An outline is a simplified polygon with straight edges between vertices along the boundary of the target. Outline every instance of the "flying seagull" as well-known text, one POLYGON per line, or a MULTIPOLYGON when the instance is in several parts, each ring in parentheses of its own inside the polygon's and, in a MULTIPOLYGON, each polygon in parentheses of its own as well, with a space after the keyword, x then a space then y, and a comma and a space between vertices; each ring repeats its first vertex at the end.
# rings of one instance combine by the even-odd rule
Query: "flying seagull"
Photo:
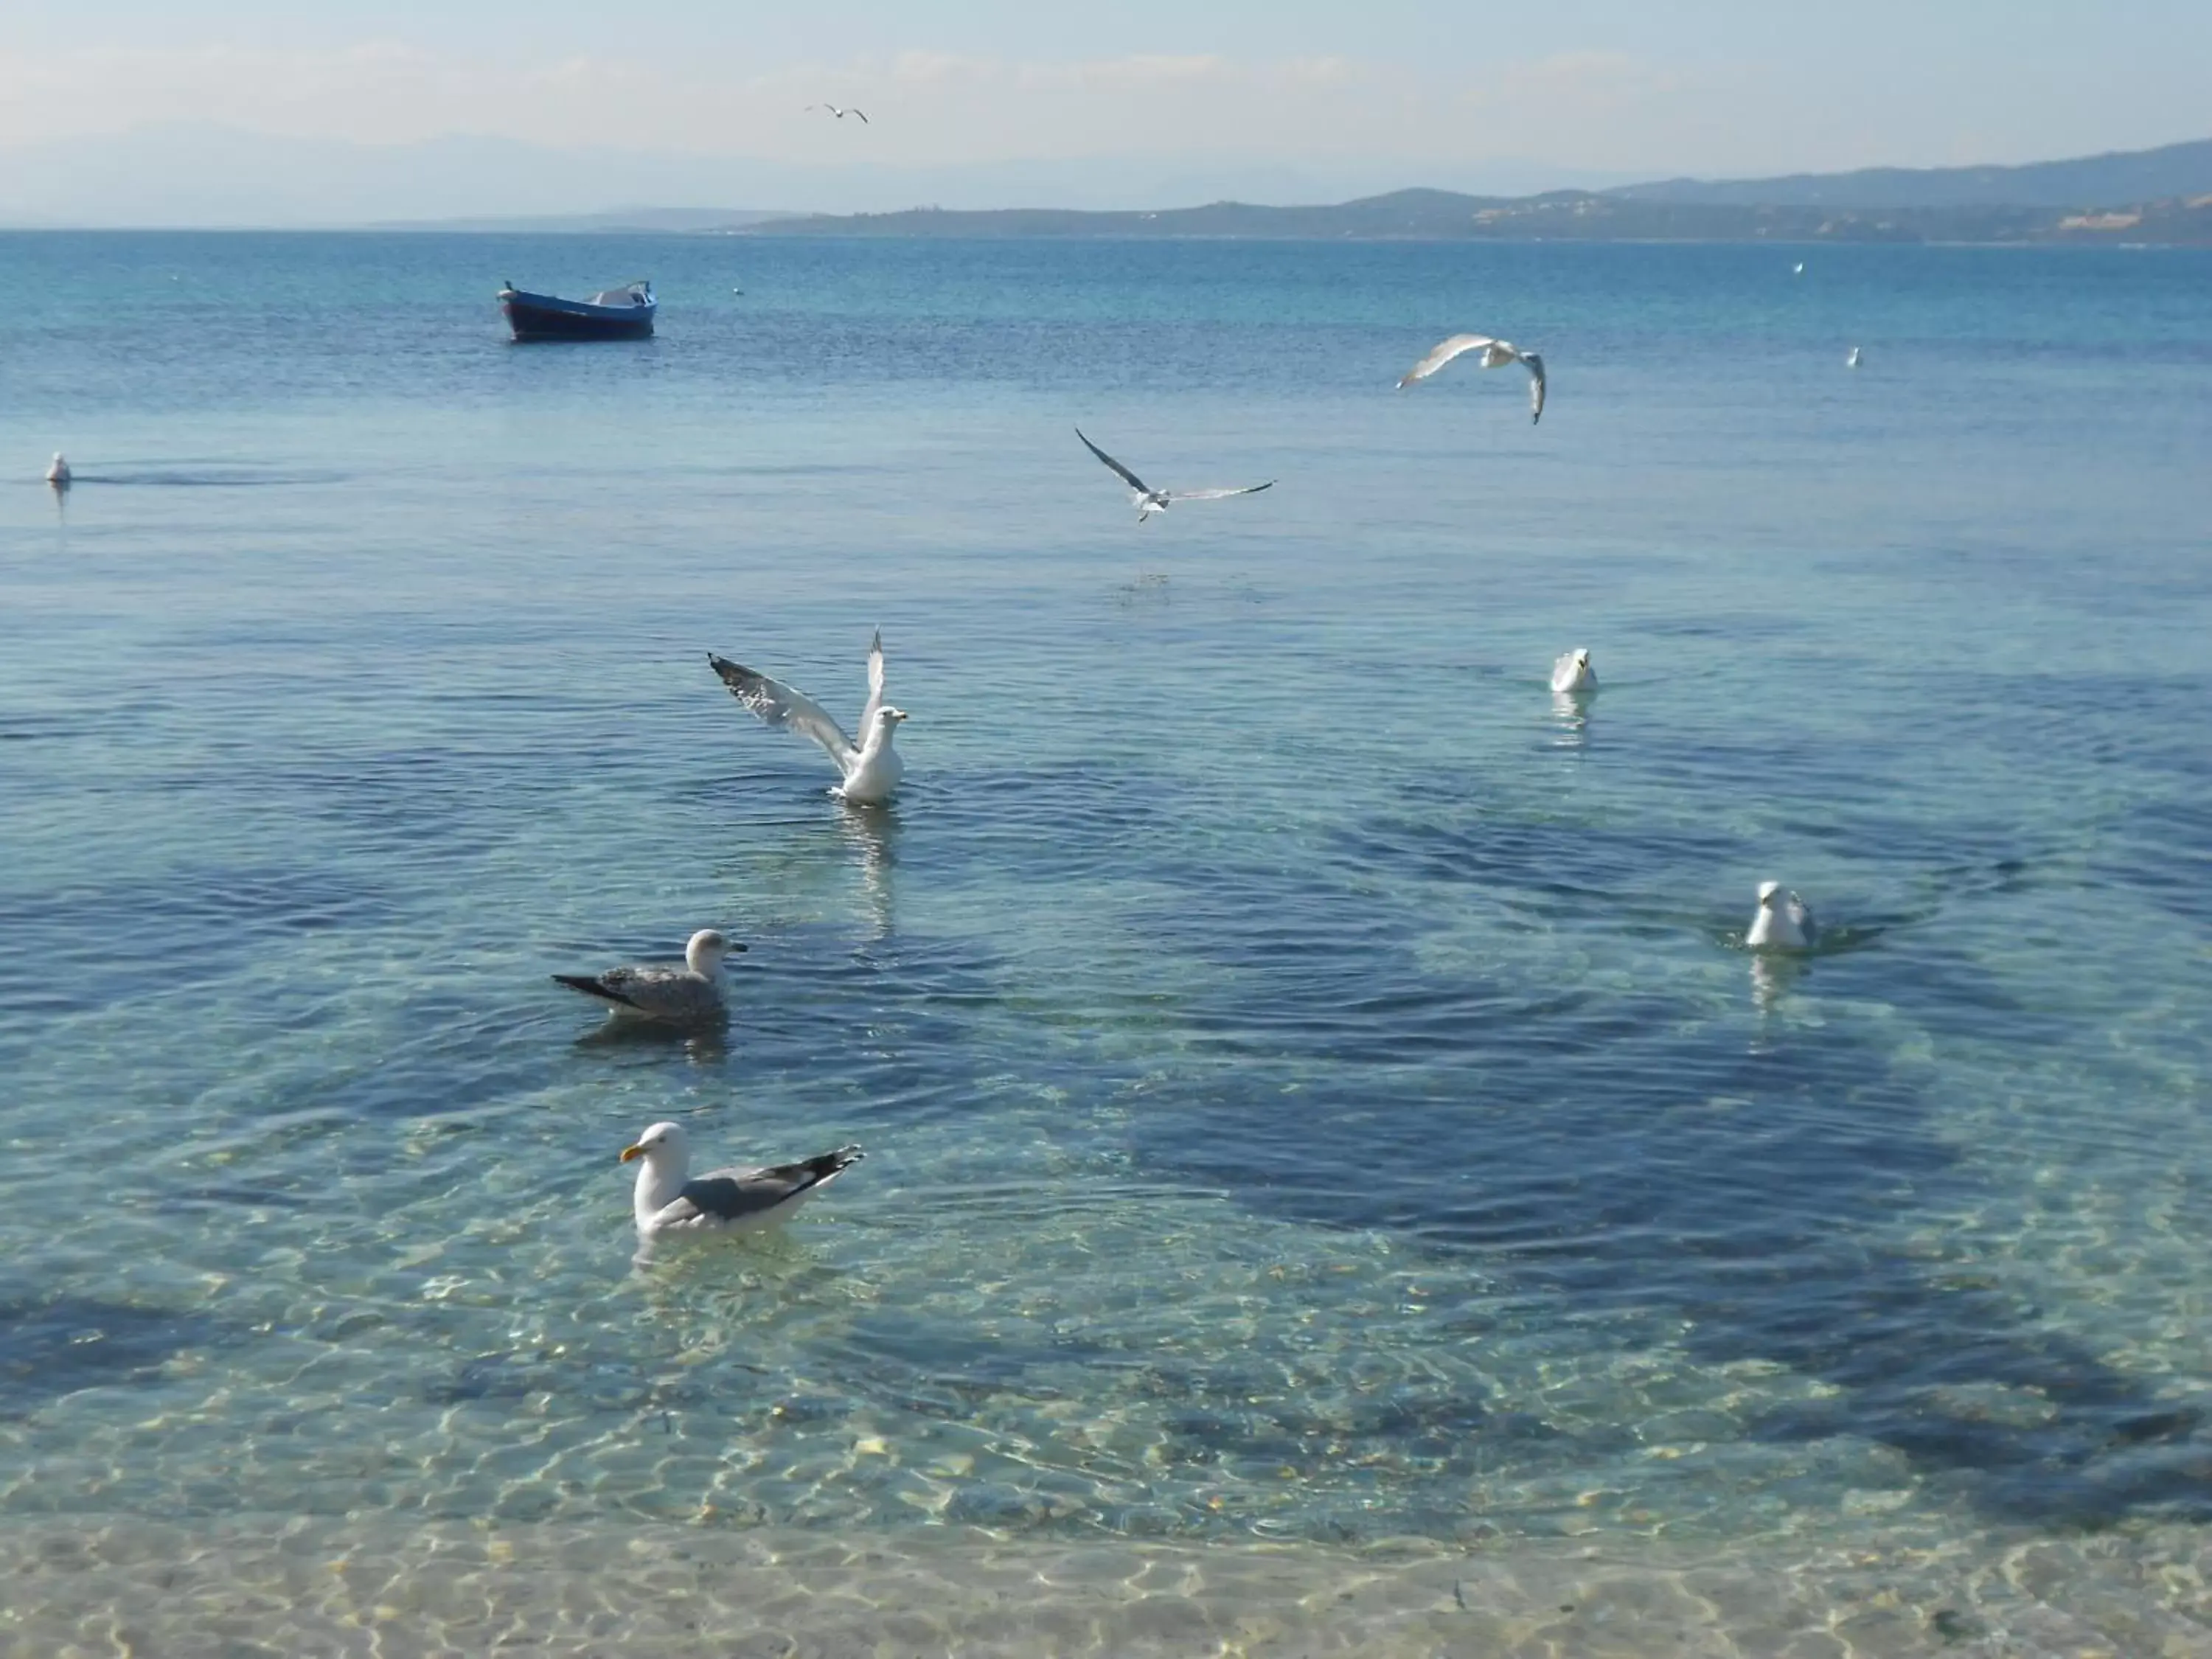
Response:
POLYGON ((1569 694, 1595 692, 1598 688, 1598 682, 1591 663, 1591 653, 1587 647, 1579 647, 1557 657, 1553 666, 1550 685, 1554 693, 1569 694))
POLYGON ((864 112, 854 107, 841 107, 830 102, 805 106, 807 110, 825 109, 841 120, 848 114, 857 117, 865 125, 869 124, 868 118, 864 112))
POLYGON ((777 1224, 795 1213, 822 1187, 865 1156, 860 1146, 850 1145, 792 1164, 763 1167, 726 1167, 690 1176, 688 1141, 680 1125, 665 1121, 648 1127, 619 1155, 623 1163, 641 1162, 634 1188, 634 1212, 638 1232, 646 1238, 670 1231, 745 1231, 777 1224))
POLYGON ((726 1011, 719 976, 726 954, 745 952, 745 945, 731 941, 715 929, 696 932, 687 944, 684 966, 631 965, 618 967, 594 975, 556 974, 551 976, 558 982, 606 1002, 613 1017, 676 1024, 702 1024, 722 1018, 726 1011))
POLYGON ((858 805, 881 805, 889 799, 902 775, 902 763, 892 746, 897 725, 908 718, 904 712, 883 702, 884 664, 879 629, 872 641, 868 659, 869 696, 860 718, 861 741, 857 746, 827 711, 796 689, 710 653, 709 664, 738 699, 771 727, 786 727, 819 744, 840 769, 842 780, 836 791, 845 800, 858 805))
POLYGON ((1853 368, 1859 367, 1862 360, 1862 349, 1854 344, 1849 350, 1846 360, 1846 367, 1853 368))
POLYGON ((1480 349, 1481 368, 1493 368, 1518 362, 1527 368, 1532 377, 1531 391, 1532 422, 1540 421, 1546 400, 1546 374, 1542 357, 1535 352, 1524 352, 1506 342, 1474 334, 1460 334, 1442 341, 1401 377, 1398 384, 1400 390, 1425 379, 1462 354, 1480 349))
POLYGON ((1213 500, 1259 492, 1272 487, 1275 480, 1246 487, 1190 489, 1155 489, 1145 483, 1137 475, 1091 441, 1078 428, 1075 434, 1094 456, 1124 481, 1132 489, 1132 501, 1137 509, 1140 524, 1153 513, 1166 511, 1171 501, 1213 500))
POLYGON ((1746 936, 1746 946, 1754 950, 1804 951, 1812 948, 1817 936, 1818 927, 1808 907, 1794 890, 1785 893, 1778 881, 1763 881, 1758 890, 1758 908, 1746 936))
POLYGON ((72 471, 63 453, 56 452, 50 465, 44 476, 46 481, 58 489, 68 489, 72 480, 72 471))

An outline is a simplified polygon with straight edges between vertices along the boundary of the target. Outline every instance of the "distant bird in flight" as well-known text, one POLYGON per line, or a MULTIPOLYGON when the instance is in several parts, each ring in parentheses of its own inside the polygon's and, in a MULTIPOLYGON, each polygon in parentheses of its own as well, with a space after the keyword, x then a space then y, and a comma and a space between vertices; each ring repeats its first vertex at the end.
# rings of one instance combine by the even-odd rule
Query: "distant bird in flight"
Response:
POLYGON ((1801 261, 1795 264, 1793 267, 1793 275, 1802 276, 1806 268, 1804 263, 1801 261))
POLYGON ((857 117, 865 125, 869 125, 868 117, 856 107, 842 107, 831 103, 806 106, 806 110, 824 109, 841 120, 848 114, 857 117))
POLYGON ((1850 349, 1846 360, 1846 368, 1856 368, 1860 365, 1862 359, 1861 349, 1855 345, 1850 349))
POLYGON ((1493 368, 1516 362, 1522 363, 1532 375, 1531 392, 1532 422, 1540 421, 1545 404, 1547 390, 1546 375, 1542 357, 1535 352, 1524 352, 1506 342, 1474 334, 1460 334, 1442 341, 1401 377, 1398 384, 1400 390, 1425 379, 1462 354, 1480 350, 1480 368, 1493 368))
POLYGON ((1076 435, 1092 453, 1129 486, 1140 525, 1154 512, 1165 512, 1171 501, 1214 500, 1261 491, 1272 487, 1274 480, 1250 486, 1194 489, 1156 489, 1147 485, 1133 471, 1095 445, 1076 428, 1076 435))

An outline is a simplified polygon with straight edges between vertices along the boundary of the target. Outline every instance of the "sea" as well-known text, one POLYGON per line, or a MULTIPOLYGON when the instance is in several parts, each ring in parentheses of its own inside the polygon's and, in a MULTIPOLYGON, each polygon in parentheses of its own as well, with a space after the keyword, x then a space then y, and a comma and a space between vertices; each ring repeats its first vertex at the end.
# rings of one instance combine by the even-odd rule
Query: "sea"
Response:
POLYGON ((0 236, 0 1651, 37 1653, 2193 1654, 2212 1644, 2212 250, 27 232, 0 236), (858 1141, 868 1155, 781 1232, 638 1253, 622 1148, 656 1120, 681 1122, 706 1162, 774 1162, 858 1141), (788 681, 851 722, 879 629, 908 773, 893 807, 847 807, 824 754, 732 701, 710 651, 788 681), (738 938, 726 1031, 628 1037, 550 975, 674 957, 706 926, 738 938), (578 294, 646 276, 661 301, 649 342, 517 346, 495 307, 500 284, 578 294), (1395 381, 1439 337, 1472 329, 1543 353, 1550 400, 1534 423, 1519 367, 1395 381), (1802 957, 1742 948, 1761 880, 1802 893, 1822 932, 1802 957), (1076 428, 1157 485, 1273 487, 1139 520, 1076 428), (1588 647, 1601 690, 1555 700, 1553 658, 1588 647))

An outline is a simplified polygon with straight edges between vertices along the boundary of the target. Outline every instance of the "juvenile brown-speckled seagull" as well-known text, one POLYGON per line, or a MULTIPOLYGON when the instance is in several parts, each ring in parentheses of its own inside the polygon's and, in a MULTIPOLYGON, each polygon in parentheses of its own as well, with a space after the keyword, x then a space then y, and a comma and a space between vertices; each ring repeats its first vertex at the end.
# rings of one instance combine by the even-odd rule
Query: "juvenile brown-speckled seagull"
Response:
POLYGON ((634 1215, 638 1232, 647 1239, 666 1231, 746 1231, 777 1224, 796 1213, 816 1192, 865 1156, 860 1146, 850 1144, 796 1163, 773 1166, 732 1166, 690 1176, 688 1142, 680 1125, 665 1121, 649 1126, 621 1155, 622 1162, 641 1162, 634 1188, 634 1215))
POLYGON ((1152 513, 1166 511, 1171 501, 1216 500, 1261 491, 1273 487, 1273 480, 1251 486, 1192 489, 1156 489, 1147 485, 1129 469, 1091 442, 1078 428, 1075 434, 1091 453, 1126 483, 1132 491, 1132 503, 1137 507, 1139 524, 1145 521, 1152 513))
POLYGON ((1442 341, 1401 377, 1397 386, 1401 389, 1425 379, 1462 354, 1480 350, 1480 368, 1494 368, 1515 362, 1521 362, 1531 374, 1532 423, 1541 419, 1547 395, 1546 373, 1541 356, 1533 351, 1524 352, 1506 342, 1475 334, 1460 334, 1442 341))
POLYGON ((856 745, 822 706, 793 687, 710 653, 709 664, 735 696, 769 726, 787 728, 817 743, 840 769, 841 782, 835 792, 854 805, 878 805, 889 800, 902 775, 902 762, 892 745, 897 726, 908 717, 902 710, 884 704, 884 663, 879 629, 872 641, 868 658, 869 696, 860 719, 861 742, 856 745))
POLYGON ((558 982, 605 1001, 614 1017, 692 1026, 721 1019, 727 1012, 719 974, 726 954, 745 952, 746 945, 729 940, 718 930, 706 929, 695 933, 687 944, 684 965, 625 965, 593 975, 557 974, 551 976, 558 982))

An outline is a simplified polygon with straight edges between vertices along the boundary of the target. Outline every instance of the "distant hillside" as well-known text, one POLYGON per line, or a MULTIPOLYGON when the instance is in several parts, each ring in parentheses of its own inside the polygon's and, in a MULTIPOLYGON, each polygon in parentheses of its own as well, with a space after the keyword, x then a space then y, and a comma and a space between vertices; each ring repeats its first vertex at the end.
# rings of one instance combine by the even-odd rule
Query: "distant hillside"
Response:
POLYGON ((932 209, 849 216, 811 216, 730 228, 743 234, 915 237, 1073 237, 1246 239, 1687 240, 2037 242, 2151 242, 2212 246, 2212 187, 2200 196, 2072 213, 2029 205, 1850 210, 1810 206, 1745 205, 1644 199, 1620 192, 1561 191, 1526 198, 1481 198, 1431 190, 1411 190, 1328 206, 1273 207, 1229 202, 1154 212, 1089 212, 1043 209, 957 212, 932 209))
POLYGON ((1606 194, 1644 202, 1780 207, 1789 206, 1877 210, 1978 207, 2038 207, 2081 210, 2112 204, 2135 204, 2212 193, 2212 138, 2149 149, 2009 167, 1972 167, 1921 169, 1876 168, 1836 174, 1803 174, 1767 179, 1711 182, 1684 179, 1621 187, 1606 194))
POLYGON ((570 215, 483 216, 380 222, 363 228, 384 231, 459 234, 678 234, 743 228, 783 216, 769 211, 672 208, 631 208, 570 215))

